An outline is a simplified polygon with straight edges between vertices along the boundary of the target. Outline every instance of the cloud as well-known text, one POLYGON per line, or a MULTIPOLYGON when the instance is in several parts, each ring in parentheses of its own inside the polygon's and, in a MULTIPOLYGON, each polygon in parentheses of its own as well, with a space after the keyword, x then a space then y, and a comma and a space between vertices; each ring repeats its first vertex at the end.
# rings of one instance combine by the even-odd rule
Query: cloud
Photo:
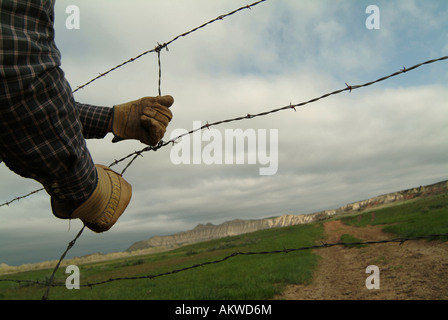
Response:
MULTIPOLYGON (((443 121, 446 115, 444 106, 446 87, 423 87, 397 90, 379 89, 365 94, 360 90, 349 95, 333 98, 297 111, 289 110, 275 116, 276 121, 270 116, 258 121, 252 120, 235 124, 243 129, 250 128, 276 127, 279 131, 279 171, 275 176, 259 177, 256 166, 242 165, 227 166, 223 165, 173 165, 169 159, 170 146, 163 154, 148 153, 131 167, 128 178, 140 187, 135 194, 137 199, 128 216, 148 217, 151 221, 153 215, 171 216, 174 221, 222 221, 239 217, 251 218, 283 214, 287 207, 293 213, 332 208, 355 199, 362 199, 383 191, 377 185, 392 191, 397 188, 418 184, 423 180, 430 182, 442 176, 446 169, 445 132, 443 121), (318 195, 325 198, 326 208, 321 202, 315 203, 318 195), (364 184, 366 179, 375 186, 373 190, 364 184), (146 175, 135 177, 136 173, 144 172, 144 167, 148 170, 146 175), (162 170, 156 171, 149 169, 153 164, 162 170), (354 185, 359 185, 359 192, 352 189, 354 185), (431 123, 431 126, 422 126, 422 122, 431 123)), ((278 94, 286 87, 280 80, 275 86, 269 80, 270 90, 264 97, 266 103, 278 101, 278 94)), ((233 98, 231 94, 228 101, 224 98, 220 102, 226 106, 233 98)), ((242 90, 251 91, 249 81, 242 90)))
MULTIPOLYGON (((170 158, 171 146, 145 153, 128 168, 124 176, 133 186, 133 197, 128 209, 111 231, 99 236, 87 231, 73 250, 75 255, 123 250, 134 242, 157 235, 187 230, 200 223, 218 223, 233 219, 256 219, 288 213, 297 214, 329 209, 380 194, 446 179, 447 165, 447 86, 448 74, 439 62, 369 87, 343 93, 299 108, 282 111, 268 116, 215 126, 223 135, 225 129, 278 129, 278 172, 272 176, 259 176, 259 165, 174 165, 170 158)), ((448 6, 431 1, 424 6, 415 1, 400 2, 380 1, 381 30, 369 31, 365 27, 367 1, 268 1, 250 10, 246 10, 180 39, 161 52, 162 70, 162 94, 174 95, 173 118, 165 137, 178 128, 192 130, 193 121, 212 122, 261 112, 305 101, 345 87, 345 82, 354 85, 373 80, 419 62, 446 54, 446 22, 442 17, 448 6)), ((220 15, 241 6, 241 2, 179 1, 153 2, 134 0, 125 5, 120 1, 84 1, 77 1, 81 14, 81 30, 65 30, 65 2, 57 2, 57 43, 63 55, 63 68, 73 88, 128 59, 220 15)), ((62 221, 51 216, 48 194, 42 193, 0 209, 0 240, 14 239, 15 251, 0 251, 0 262, 20 263, 29 260, 28 252, 33 250, 57 259, 80 227, 79 221, 62 221), (33 247, 33 239, 42 239, 46 244, 33 247)), ((157 54, 148 54, 98 80, 75 94, 77 101, 107 106, 133 100, 146 95, 157 95, 158 73, 157 54)), ((88 146, 95 161, 106 165, 144 147, 140 142, 124 141, 113 145, 109 134, 104 140, 88 140, 88 146)), ((5 187, 0 189, 1 200, 7 200, 40 188, 36 182, 16 176, 1 164, 0 179, 5 187)), ((111 168, 120 172, 129 161, 125 161, 111 168)))

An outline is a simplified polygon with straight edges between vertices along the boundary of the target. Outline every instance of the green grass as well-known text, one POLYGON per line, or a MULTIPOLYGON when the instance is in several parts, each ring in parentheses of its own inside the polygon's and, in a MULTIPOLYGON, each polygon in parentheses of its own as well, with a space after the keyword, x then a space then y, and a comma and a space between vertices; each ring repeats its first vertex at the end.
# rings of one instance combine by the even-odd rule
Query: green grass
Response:
MULTIPOLYGON (((368 225, 381 225, 383 231, 394 234, 399 237, 409 237, 448 233, 448 194, 444 194, 436 196, 410 201, 398 206, 395 206, 365 213, 355 217, 342 218, 342 221, 346 224, 362 227, 368 225)), ((443 238, 444 241, 448 240, 447 238, 443 238)))
MULTIPOLYGON (((134 300, 145 299, 170 299, 193 300, 216 299, 220 300, 231 299, 269 299, 280 293, 284 285, 310 282, 313 271, 318 261, 318 256, 308 250, 298 252, 256 255, 241 255, 230 258, 226 261, 152 279, 134 280, 121 280, 78 290, 69 290, 64 287, 51 287, 49 299, 130 299, 134 300)), ((314 245, 318 239, 322 239, 323 229, 321 224, 313 224, 274 229, 192 245, 168 252, 133 258, 79 266, 81 275, 81 284, 92 283, 112 278, 154 275, 194 265, 199 263, 221 259, 235 252, 247 252, 270 251, 314 245)), ((45 291, 45 287, 28 284, 22 285, 14 282, 0 282, 0 299, 41 299, 45 291)), ((43 281, 51 274, 51 270, 38 271, 0 277, 0 278, 29 279, 43 281)), ((57 273, 56 281, 64 283, 66 278, 65 269, 61 268, 57 273)))
MULTIPOLYGON (((49 298, 53 300, 156 300, 160 299, 183 300, 270 299, 281 293, 285 285, 309 283, 312 279, 312 274, 320 258, 310 250, 287 253, 252 255, 238 255, 223 262, 163 276, 152 279, 115 281, 89 288, 83 287, 79 290, 68 290, 65 286, 51 288, 49 298)), ((323 239, 323 224, 319 223, 259 231, 253 233, 205 242, 162 253, 98 263, 80 265, 81 285, 115 278, 154 275, 179 269, 210 261, 219 260, 235 252, 258 252, 279 250, 309 246, 321 243, 323 239)), ((448 195, 441 195, 407 202, 356 216, 341 218, 344 223, 359 226, 378 225, 385 231, 400 237, 409 237, 440 233, 448 233, 448 195)), ((41 299, 45 292, 45 287, 26 283, 0 282, 0 299, 41 299)), ((51 275, 52 270, 41 270, 0 277, 0 279, 26 279, 44 281, 51 275)), ((65 283, 65 268, 60 268, 56 275, 55 282, 65 283)), ((341 239, 344 243, 359 241, 348 234, 341 239)))

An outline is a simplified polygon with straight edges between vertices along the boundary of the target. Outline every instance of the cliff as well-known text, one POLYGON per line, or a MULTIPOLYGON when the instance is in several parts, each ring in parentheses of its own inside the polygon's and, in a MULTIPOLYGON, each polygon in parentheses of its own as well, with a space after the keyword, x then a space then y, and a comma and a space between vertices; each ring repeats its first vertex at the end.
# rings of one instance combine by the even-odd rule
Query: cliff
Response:
POLYGON ((443 193, 448 191, 448 180, 434 184, 405 190, 382 195, 368 199, 354 202, 333 210, 327 210, 315 213, 295 215, 290 214, 272 218, 253 220, 242 220, 238 219, 226 222, 219 225, 215 225, 210 223, 204 225, 200 224, 191 230, 166 236, 155 236, 146 240, 137 242, 126 250, 131 251, 151 248, 166 249, 172 249, 186 245, 214 239, 243 234, 265 229, 282 227, 324 220, 336 215, 342 215, 377 208, 394 202, 443 193))
POLYGON ((279 217, 255 220, 242 220, 238 219, 226 222, 219 225, 215 225, 210 223, 206 224, 200 224, 191 230, 166 236, 155 236, 147 240, 134 243, 127 251, 131 251, 148 248, 158 248, 163 247, 167 249, 171 249, 185 245, 224 237, 238 235, 264 229, 275 228, 307 223, 328 218, 332 212, 323 212, 319 214, 289 215, 284 215, 279 217))
POLYGON ((444 193, 448 191, 448 181, 444 181, 433 184, 409 189, 397 192, 390 193, 382 195, 365 200, 354 202, 346 205, 336 210, 340 213, 344 213, 360 211, 376 208, 385 205, 395 202, 400 201, 408 200, 420 197, 425 197, 439 194, 444 193))

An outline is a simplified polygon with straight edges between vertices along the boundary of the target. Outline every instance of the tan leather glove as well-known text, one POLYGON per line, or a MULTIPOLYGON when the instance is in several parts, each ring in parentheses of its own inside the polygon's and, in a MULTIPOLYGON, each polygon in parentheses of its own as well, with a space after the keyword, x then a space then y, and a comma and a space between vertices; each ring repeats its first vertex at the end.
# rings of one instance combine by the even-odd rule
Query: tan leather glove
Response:
POLYGON ((53 214, 60 219, 80 219, 91 230, 97 233, 101 233, 109 230, 114 225, 125 210, 131 200, 132 192, 132 186, 119 174, 107 167, 102 165, 95 165, 97 170, 98 178, 97 185, 93 192, 87 200, 81 204, 75 204, 68 201, 51 199, 51 203, 53 214))
POLYGON ((169 108, 173 104, 174 100, 172 96, 146 97, 126 103, 114 106, 112 128, 115 137, 112 142, 116 142, 125 139, 136 139, 147 145, 154 146, 163 138, 167 127, 172 118, 172 113, 169 108))

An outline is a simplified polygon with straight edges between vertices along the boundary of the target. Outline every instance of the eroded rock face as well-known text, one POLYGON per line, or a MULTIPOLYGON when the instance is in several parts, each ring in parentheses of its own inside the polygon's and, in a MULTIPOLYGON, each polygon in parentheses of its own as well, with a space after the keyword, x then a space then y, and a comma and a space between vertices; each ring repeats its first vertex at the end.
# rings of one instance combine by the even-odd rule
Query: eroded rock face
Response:
POLYGON ((205 225, 200 224, 193 229, 185 232, 182 232, 167 236, 155 236, 147 240, 138 242, 132 245, 128 250, 135 250, 152 247, 159 247, 174 248, 180 246, 229 236, 233 236, 256 231, 265 229, 281 227, 307 223, 315 221, 323 215, 327 217, 331 214, 324 212, 319 215, 315 214, 295 215, 284 215, 279 217, 273 218, 254 220, 242 220, 238 219, 230 221, 217 225, 209 223, 205 225))
POLYGON ((360 211, 399 201, 412 199, 418 197, 422 197, 442 193, 448 191, 448 181, 444 181, 438 183, 426 186, 421 186, 417 188, 414 188, 382 195, 365 200, 355 202, 346 205, 338 209, 338 211, 345 212, 349 212, 360 211))
POLYGON ((127 251, 130 251, 149 248, 164 248, 169 249, 200 242, 229 236, 233 236, 265 229, 290 226, 299 224, 303 224, 327 219, 337 214, 343 214, 361 211, 374 208, 394 202, 445 192, 448 190, 448 181, 444 181, 435 184, 387 194, 360 201, 354 202, 333 210, 327 210, 315 213, 295 215, 290 214, 272 218, 253 220, 242 220, 238 219, 226 222, 216 225, 210 223, 206 224, 200 224, 191 230, 166 236, 155 236, 146 240, 134 243, 127 251))

